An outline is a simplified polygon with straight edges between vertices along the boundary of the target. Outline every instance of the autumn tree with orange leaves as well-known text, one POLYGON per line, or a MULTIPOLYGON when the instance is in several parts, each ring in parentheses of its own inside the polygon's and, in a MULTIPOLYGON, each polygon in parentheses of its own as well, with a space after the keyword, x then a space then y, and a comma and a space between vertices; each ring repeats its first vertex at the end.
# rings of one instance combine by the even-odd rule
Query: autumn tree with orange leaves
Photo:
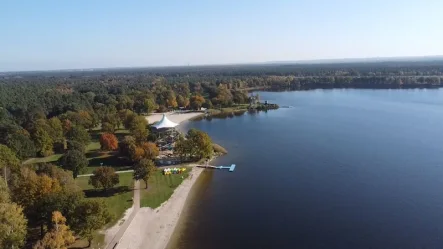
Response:
POLYGON ((54 211, 52 214, 52 218, 53 228, 50 232, 46 233, 42 240, 38 241, 36 245, 32 249, 43 249, 52 248, 63 249, 67 249, 69 245, 75 242, 75 238, 69 228, 66 224, 66 218, 58 211, 54 211))
POLYGON ((117 149, 118 147, 118 141, 117 137, 113 134, 109 133, 103 133, 100 137, 100 141, 101 149, 107 151, 112 151, 117 149))

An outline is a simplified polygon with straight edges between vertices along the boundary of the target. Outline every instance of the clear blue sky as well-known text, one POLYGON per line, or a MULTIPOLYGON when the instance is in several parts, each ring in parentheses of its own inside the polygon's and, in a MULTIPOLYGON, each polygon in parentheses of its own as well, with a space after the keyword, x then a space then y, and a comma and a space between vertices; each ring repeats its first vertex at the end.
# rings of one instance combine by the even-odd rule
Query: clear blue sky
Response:
POLYGON ((142 66, 154 66, 241 63, 292 60, 405 56, 443 55, 443 0, 251 0, 201 0, 159 0, 155 1, 73 0, 62 1, 32 0, 0 0, 0 71, 142 66))

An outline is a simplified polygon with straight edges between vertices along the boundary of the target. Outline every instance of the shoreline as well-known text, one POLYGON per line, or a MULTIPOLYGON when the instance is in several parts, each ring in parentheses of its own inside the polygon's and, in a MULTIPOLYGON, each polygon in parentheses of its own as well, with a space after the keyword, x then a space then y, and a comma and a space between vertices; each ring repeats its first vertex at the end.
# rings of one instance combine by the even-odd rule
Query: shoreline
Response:
POLYGON ((174 191, 171 197, 159 207, 155 209, 147 207, 140 208, 138 212, 122 237, 116 249, 136 248, 143 249, 165 249, 168 245, 175 231, 184 208, 185 207, 192 188, 199 178, 204 169, 196 167, 192 167, 189 177, 182 182, 174 191))
MULTIPOLYGON (((195 184, 200 178, 201 174, 205 169, 203 168, 195 167, 199 163, 191 163, 186 167, 191 167, 189 175, 174 191, 170 198, 158 207, 154 209, 147 207, 141 207, 136 213, 134 218, 125 231, 115 249, 125 249, 129 248, 134 249, 165 249, 172 243, 176 241, 176 236, 181 230, 179 224, 183 223, 183 213, 185 213, 192 195, 195 184)), ((187 115, 183 114, 174 115, 171 120, 179 116, 180 120, 175 121, 180 124, 176 127, 181 133, 187 129, 185 124, 189 122, 189 119, 202 115, 202 113, 191 113, 187 115)), ((219 156, 214 156, 209 162, 213 162, 219 156)), ((110 232, 117 228, 112 227, 110 232)), ((108 230, 106 230, 106 236, 108 237, 108 230)), ((155 119, 159 118, 157 113, 155 119)), ((169 119, 172 115, 168 115, 169 119)))
POLYGON ((181 240, 189 222, 193 214, 193 208, 195 208, 195 205, 198 205, 198 200, 202 200, 201 199, 205 188, 212 179, 212 174, 214 174, 214 170, 204 170, 200 175, 192 187, 189 193, 181 214, 176 225, 172 235, 169 240, 165 249, 173 249, 180 248, 181 244, 181 240))

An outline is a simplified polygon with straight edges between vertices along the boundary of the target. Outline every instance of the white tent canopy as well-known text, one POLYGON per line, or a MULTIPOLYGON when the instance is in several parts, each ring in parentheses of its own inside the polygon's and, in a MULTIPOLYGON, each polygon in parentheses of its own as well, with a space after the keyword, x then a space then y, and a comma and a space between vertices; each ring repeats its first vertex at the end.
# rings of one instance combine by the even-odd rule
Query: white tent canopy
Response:
POLYGON ((167 118, 165 114, 164 113, 162 119, 154 124, 153 127, 155 127, 157 129, 168 128, 172 128, 177 126, 178 124, 171 121, 167 118))

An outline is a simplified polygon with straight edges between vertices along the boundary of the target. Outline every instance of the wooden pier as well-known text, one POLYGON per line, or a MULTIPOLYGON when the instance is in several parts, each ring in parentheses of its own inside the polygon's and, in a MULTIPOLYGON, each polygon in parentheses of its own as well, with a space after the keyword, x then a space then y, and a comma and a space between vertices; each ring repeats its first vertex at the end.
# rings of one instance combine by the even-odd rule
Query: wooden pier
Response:
POLYGON ((233 172, 235 169, 236 165, 234 164, 230 165, 232 166, 220 166, 204 165, 197 165, 197 167, 204 168, 219 169, 229 169, 230 172, 233 172))

